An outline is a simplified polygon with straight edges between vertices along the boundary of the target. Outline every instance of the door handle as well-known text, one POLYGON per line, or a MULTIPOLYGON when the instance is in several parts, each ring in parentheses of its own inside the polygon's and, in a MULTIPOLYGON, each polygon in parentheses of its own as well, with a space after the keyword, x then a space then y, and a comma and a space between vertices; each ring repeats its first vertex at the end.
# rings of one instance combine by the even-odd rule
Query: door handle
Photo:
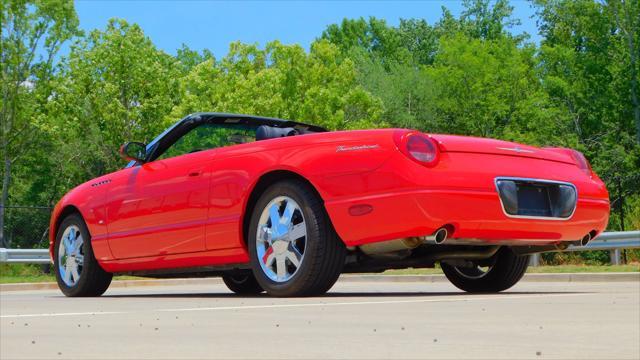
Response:
POLYGON ((195 171, 193 171, 188 174, 188 177, 196 177, 200 175, 201 173, 201 171, 199 170, 195 171))

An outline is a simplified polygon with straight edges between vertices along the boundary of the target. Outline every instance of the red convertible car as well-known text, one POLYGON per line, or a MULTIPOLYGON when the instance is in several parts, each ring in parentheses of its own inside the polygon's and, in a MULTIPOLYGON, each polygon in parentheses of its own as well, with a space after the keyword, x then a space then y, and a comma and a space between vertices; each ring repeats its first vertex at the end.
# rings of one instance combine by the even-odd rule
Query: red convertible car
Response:
POLYGON ((566 148, 539 148, 503 141, 470 137, 428 134, 410 130, 393 129, 329 132, 320 127, 291 121, 235 114, 197 113, 182 119, 147 145, 135 142, 126 143, 119 152, 131 162, 122 170, 86 182, 67 193, 54 208, 50 226, 50 247, 59 286, 66 296, 98 296, 106 291, 114 273, 156 277, 220 276, 232 291, 242 294, 256 294, 264 291, 274 296, 305 296, 321 294, 329 290, 343 272, 380 272, 388 269, 432 267, 439 263, 448 279, 458 288, 471 292, 497 292, 512 287, 526 272, 529 254, 587 243, 606 228, 610 207, 607 190, 581 153, 566 148))

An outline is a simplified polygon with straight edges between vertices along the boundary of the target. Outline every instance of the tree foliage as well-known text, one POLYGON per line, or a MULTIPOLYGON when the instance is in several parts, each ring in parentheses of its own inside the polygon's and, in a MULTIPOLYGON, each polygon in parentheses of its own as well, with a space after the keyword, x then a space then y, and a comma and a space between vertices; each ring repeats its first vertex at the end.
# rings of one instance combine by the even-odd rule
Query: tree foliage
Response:
POLYGON ((436 128, 440 131, 453 133, 502 138, 537 144, 564 144, 567 139, 557 137, 555 133, 558 129, 566 129, 557 111, 547 101, 547 97, 537 80, 534 57, 535 53, 533 47, 518 47, 513 39, 506 37, 493 40, 482 40, 478 38, 471 38, 460 34, 456 36, 442 38, 439 52, 432 67, 426 70, 426 76, 430 77, 437 90, 430 101, 435 108, 436 128))
MULTIPOLYGON (((82 35, 77 29, 78 21, 70 1, 0 0, 2 97, 0 145, 3 164, 3 204, 52 205, 60 195, 77 184, 124 165, 117 155, 118 146, 128 140, 148 141, 176 120, 197 111, 235 112, 294 119, 336 129, 348 129, 395 126, 428 131, 492 137, 545 146, 567 146, 584 152, 608 186, 614 208, 610 229, 637 229, 640 223, 640 16, 639 0, 533 0, 541 39, 539 44, 530 43, 528 35, 512 32, 518 21, 508 0, 466 0, 458 17, 444 7, 440 19, 431 25, 423 19, 401 19, 396 27, 376 18, 345 19, 326 28, 308 50, 274 41, 262 46, 232 42, 227 55, 216 58, 209 50, 195 51, 185 45, 172 55, 159 50, 138 25, 114 18, 104 28, 82 35), (61 45, 72 39, 71 49, 65 57, 56 56, 61 45)), ((34 216, 10 214, 7 228, 18 244, 29 245, 43 228, 20 237, 13 230, 27 226, 34 216)), ((224 141, 229 135, 222 131, 216 141, 224 141)))
POLYGON ((49 84, 54 71, 54 59, 63 43, 77 33, 78 20, 71 2, 58 0, 45 1, 41 0, 30 1, 24 0, 1 0, 0 5, 0 131, 0 157, 2 161, 2 191, 0 195, 0 246, 7 243, 4 232, 5 207, 8 203, 11 184, 15 182, 15 167, 26 158, 33 156, 33 144, 40 140, 37 124, 41 116, 40 108, 45 104, 51 91, 49 84))
POLYGON ((71 166, 76 167, 67 172, 83 178, 94 177, 106 172, 116 170, 122 163, 116 151, 126 138, 148 142, 166 127, 165 117, 179 101, 179 82, 182 66, 175 58, 157 49, 137 25, 131 25, 122 20, 111 20, 104 31, 95 31, 75 42, 63 69, 54 82, 54 92, 47 105, 48 116, 47 131, 54 135, 62 152, 62 159, 73 159, 71 166))
POLYGON ((263 50, 256 46, 237 43, 231 45, 229 54, 218 62, 213 59, 209 59, 194 67, 181 81, 181 103, 173 109, 169 118, 173 119, 205 109, 212 111, 255 114, 291 119, 300 119, 333 129, 377 127, 382 110, 380 101, 369 94, 357 83, 355 67, 350 60, 337 62, 338 49, 324 40, 313 44, 308 54, 298 45, 289 46, 276 42, 269 43, 263 50))
MULTIPOLYGON (((629 207, 640 194, 640 138, 634 124, 634 114, 640 115, 636 99, 638 66, 638 50, 637 46, 640 29, 638 0, 601 3, 588 0, 570 1, 541 1, 536 2, 543 38, 540 49, 541 80, 553 103, 562 110, 572 123, 572 133, 578 138, 575 147, 583 151, 591 161, 594 168, 607 183, 616 215, 612 220, 612 225, 620 229, 625 227, 625 211, 638 214, 636 210, 629 207)), ((627 219, 631 224, 638 219, 627 219)))

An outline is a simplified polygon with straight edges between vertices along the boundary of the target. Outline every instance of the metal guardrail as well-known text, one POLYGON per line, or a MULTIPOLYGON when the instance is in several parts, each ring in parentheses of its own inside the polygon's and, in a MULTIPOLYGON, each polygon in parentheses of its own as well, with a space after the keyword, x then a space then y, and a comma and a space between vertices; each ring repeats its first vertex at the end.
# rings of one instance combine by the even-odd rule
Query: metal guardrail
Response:
MULTIPOLYGON (((638 231, 612 232, 607 232, 603 233, 585 246, 569 246, 565 251, 611 250, 611 256, 612 264, 620 264, 620 250, 627 249, 640 248, 640 230, 638 231)), ((0 248, 0 263, 17 263, 46 264, 50 263, 49 253, 48 249, 10 249, 0 248)), ((539 265, 539 254, 533 254, 530 265, 535 266, 539 265)))
POLYGON ((17 263, 34 264, 50 264, 49 249, 12 249, 0 248, 0 263, 6 263, 13 264, 17 263))
MULTIPOLYGON (((613 265, 620 265, 621 250, 628 249, 640 248, 640 230, 637 231, 611 232, 605 232, 601 234, 595 239, 590 242, 585 246, 578 246, 570 245, 564 252, 578 251, 601 250, 610 250, 610 263, 613 265)), ((540 254, 533 254, 530 259, 529 266, 539 266, 540 258, 540 254)))
POLYGON ((598 250, 608 250, 625 249, 640 248, 640 230, 636 231, 614 232, 607 232, 603 233, 585 246, 569 246, 565 251, 575 251, 598 250))

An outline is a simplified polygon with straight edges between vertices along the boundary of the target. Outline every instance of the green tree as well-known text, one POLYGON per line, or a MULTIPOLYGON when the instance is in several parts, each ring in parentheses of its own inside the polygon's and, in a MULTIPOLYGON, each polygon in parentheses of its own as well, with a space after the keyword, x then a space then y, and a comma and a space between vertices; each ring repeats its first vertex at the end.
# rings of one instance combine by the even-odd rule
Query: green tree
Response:
POLYGON ((615 24, 619 31, 618 42, 626 61, 622 59, 624 63, 628 64, 626 77, 629 85, 629 93, 633 110, 633 116, 636 126, 636 133, 637 141, 640 142, 640 82, 639 78, 640 70, 640 15, 640 1, 636 0, 611 0, 608 3, 615 20, 615 24))
MULTIPOLYGON (((574 147, 582 150, 591 161, 594 168, 607 184, 615 212, 610 227, 624 230, 626 224, 635 221, 625 217, 626 198, 636 196, 640 191, 640 143, 634 118, 637 111, 637 82, 638 0, 628 2, 616 1, 601 3, 590 0, 568 1, 544 1, 536 1, 542 39, 540 52, 541 76, 545 89, 557 106, 563 108, 572 123, 572 132, 578 140, 574 147)), ((638 213, 633 208, 630 213, 638 213)))
POLYGON ((342 58, 358 57, 364 54, 386 64, 405 63, 411 61, 411 54, 405 46, 421 47, 421 39, 408 39, 412 35, 417 35, 421 29, 418 24, 412 24, 405 22, 405 31, 404 36, 395 28, 387 25, 385 20, 370 17, 367 21, 363 18, 355 19, 344 19, 340 25, 336 24, 329 25, 322 34, 320 39, 328 41, 338 47, 342 58), (356 52, 361 54, 352 54, 356 52))
POLYGON ((0 156, 2 160, 2 191, 0 197, 0 245, 7 245, 4 233, 5 207, 9 198, 12 181, 12 172, 24 158, 29 156, 35 141, 40 139, 37 123, 40 116, 40 109, 47 100, 51 92, 50 82, 54 72, 56 55, 63 44, 77 33, 78 20, 72 2, 61 0, 34 1, 18 0, 1 0, 0 5, 0 23, 1 27, 0 44, 0 90, 1 94, 0 105, 0 156))
POLYGON ((179 101, 178 81, 184 65, 179 63, 175 58, 157 49, 137 24, 131 25, 123 20, 111 19, 104 31, 93 31, 85 38, 78 40, 73 46, 66 62, 67 66, 58 78, 54 94, 50 100, 47 109, 51 115, 50 132, 58 139, 61 156, 67 168, 61 172, 69 174, 67 186, 116 169, 123 165, 117 153, 121 144, 127 140, 149 141, 167 127, 166 116, 179 101))
POLYGON ((438 49, 439 39, 438 31, 427 23, 425 19, 401 19, 396 31, 399 37, 399 41, 402 47, 408 51, 414 64, 428 65, 432 64, 438 49))
POLYGON ((324 40, 313 44, 308 54, 298 45, 289 46, 276 42, 271 42, 262 50, 256 46, 237 43, 232 44, 228 55, 218 62, 210 59, 196 66, 181 82, 181 103, 173 109, 170 118, 178 118, 195 111, 214 111, 244 113, 293 119, 310 122, 333 129, 359 128, 376 126, 382 111, 381 102, 356 84, 356 70, 351 60, 337 61, 338 49, 324 40))
POLYGON ((485 40, 473 38, 460 34, 456 36, 441 39, 440 50, 436 57, 434 65, 427 70, 427 76, 431 78, 434 89, 433 103, 438 131, 490 137, 502 138, 536 144, 566 144, 568 139, 557 133, 559 129, 566 128, 563 119, 550 102, 539 83, 536 74, 535 48, 529 46, 519 47, 514 39, 507 37, 494 40, 485 40))
MULTIPOLYGON (((402 19, 397 27, 388 26, 385 21, 374 18, 366 19, 343 20, 341 24, 329 25, 321 37, 339 47, 343 58, 353 59, 358 69, 359 81, 365 89, 383 100, 385 107, 384 120, 394 126, 418 128, 433 131, 468 131, 468 127, 455 127, 454 123, 469 123, 472 114, 467 114, 465 118, 457 118, 461 111, 467 111, 476 107, 486 92, 488 97, 496 96, 494 104, 485 104, 484 108, 493 107, 491 118, 500 117, 494 113, 500 101, 509 100, 511 108, 510 113, 523 113, 529 110, 529 115, 536 115, 535 107, 540 107, 541 98, 531 99, 527 108, 524 102, 517 102, 519 107, 516 112, 514 100, 527 98, 519 89, 513 89, 510 99, 505 99, 506 94, 498 95, 509 90, 492 87, 490 83, 483 84, 482 89, 469 89, 468 98, 473 96, 474 102, 459 103, 457 97, 465 84, 456 83, 462 75, 478 79, 482 75, 481 71, 490 70, 493 74, 487 74, 486 81, 500 70, 501 62, 524 62, 529 72, 526 78, 520 80, 521 87, 537 87, 533 72, 533 55, 536 51, 529 44, 518 49, 526 35, 512 36, 507 30, 519 22, 512 18, 512 8, 506 0, 492 2, 485 0, 465 1, 463 13, 457 19, 444 7, 441 20, 432 26, 422 19, 402 19), (463 61, 469 61, 472 68, 468 69, 458 67, 458 76, 448 81, 443 71, 449 71, 456 67, 454 58, 444 59, 442 53, 451 51, 452 38, 476 40, 464 49, 469 57, 463 61), (480 52, 487 52, 484 44, 492 41, 504 45, 493 50, 488 56, 494 60, 489 66, 475 62, 478 66, 473 65, 474 47, 480 52), (497 53, 505 49, 509 51, 503 56, 497 53)), ((486 127, 497 127, 498 131, 493 133, 498 136, 506 125, 505 121, 493 126, 486 117, 474 120, 486 127)), ((511 137, 519 138, 520 128, 511 129, 511 137)), ((520 71, 512 74, 511 78, 522 75, 520 71)), ((505 71, 501 76, 505 79, 509 76, 505 71)))
POLYGON ((200 53, 190 48, 184 43, 177 51, 176 58, 182 66, 183 71, 185 75, 190 71, 197 65, 203 62, 211 59, 215 61, 215 58, 212 52, 206 49, 201 52, 200 53))
MULTIPOLYGON (((462 13, 459 21, 461 29, 470 37, 478 39, 499 39, 503 37, 513 37, 506 30, 516 25, 520 25, 520 20, 512 17, 513 7, 509 4, 508 0, 496 0, 495 2, 486 0, 464 0, 463 5, 465 9, 462 13)), ((523 35, 518 35, 516 39, 523 39, 523 35)))
POLYGON ((431 78, 427 76, 425 68, 411 64, 395 63, 386 65, 374 58, 364 58, 359 60, 358 82, 366 89, 381 99, 385 110, 383 117, 384 121, 390 125, 395 127, 421 129, 433 131, 435 127, 435 113, 434 102, 436 98, 434 84, 431 78))

